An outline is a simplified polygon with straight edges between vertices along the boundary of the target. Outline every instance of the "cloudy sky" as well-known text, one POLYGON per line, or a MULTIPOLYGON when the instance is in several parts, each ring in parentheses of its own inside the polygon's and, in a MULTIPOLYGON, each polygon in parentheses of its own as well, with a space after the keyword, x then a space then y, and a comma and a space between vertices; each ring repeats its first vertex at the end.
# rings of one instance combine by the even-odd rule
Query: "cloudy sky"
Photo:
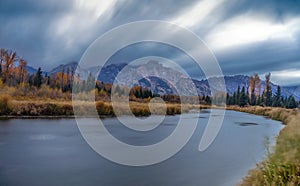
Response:
POLYGON ((15 50, 18 54, 26 59, 31 66, 36 67, 40 66, 45 70, 49 70, 57 65, 79 60, 86 49, 93 41, 104 33, 117 26, 134 21, 149 20, 162 20, 171 22, 190 29, 206 42, 213 52, 219 62, 224 74, 251 74, 255 72, 262 74, 272 71, 272 81, 284 85, 291 85, 300 84, 300 0, 263 0, 167 0, 147 0, 143 1, 135 0, 55 0, 0 0, 0 47, 15 50))

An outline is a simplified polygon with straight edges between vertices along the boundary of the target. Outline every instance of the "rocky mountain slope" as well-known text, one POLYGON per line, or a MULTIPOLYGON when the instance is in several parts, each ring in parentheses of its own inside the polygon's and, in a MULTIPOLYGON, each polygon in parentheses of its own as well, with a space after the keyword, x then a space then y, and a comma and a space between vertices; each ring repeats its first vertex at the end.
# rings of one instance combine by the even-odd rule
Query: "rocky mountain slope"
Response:
MULTIPOLYGON (((192 89, 191 85, 191 81, 186 74, 179 72, 172 68, 166 67, 159 63, 154 61, 149 61, 147 64, 134 66, 128 65, 123 63, 119 64, 113 64, 106 66, 102 68, 100 74, 97 79, 106 83, 113 83, 118 75, 117 81, 119 84, 126 85, 136 85, 150 88, 154 93, 161 94, 174 94, 179 93, 173 88, 178 86, 181 91, 188 95, 191 94, 192 89), (123 73, 125 69, 127 73, 123 73), (132 81, 138 79, 138 81, 132 81)), ((80 75, 81 79, 86 79, 90 73, 96 75, 100 67, 95 67, 87 69, 81 68, 76 62, 72 62, 67 64, 59 66, 46 73, 49 75, 54 75, 57 73, 68 70, 69 72, 73 71, 75 72, 77 67, 77 74, 74 75, 80 75)), ((230 76, 225 76, 224 78, 227 92, 232 95, 235 90, 236 91, 238 86, 248 88, 249 76, 243 75, 234 75, 230 76)), ((200 80, 192 79, 197 89, 198 95, 206 95, 210 94, 210 88, 206 79, 200 80)), ((299 86, 287 87, 282 87, 282 95, 286 97, 292 95, 298 100, 300 100, 300 84, 299 86)), ((272 83, 272 91, 276 92, 278 86, 272 83)), ((37 71, 31 67, 28 69, 29 73, 34 73, 37 71)), ((262 79, 261 84, 261 90, 264 90, 265 83, 262 79)))

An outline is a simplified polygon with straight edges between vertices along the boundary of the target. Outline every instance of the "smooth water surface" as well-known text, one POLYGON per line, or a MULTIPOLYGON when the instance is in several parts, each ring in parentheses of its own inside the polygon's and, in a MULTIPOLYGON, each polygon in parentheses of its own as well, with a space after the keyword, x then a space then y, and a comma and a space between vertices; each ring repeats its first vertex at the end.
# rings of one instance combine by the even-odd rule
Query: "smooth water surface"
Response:
MULTIPOLYGON (((173 186, 178 185, 235 185, 246 175, 249 169, 254 168, 256 163, 260 162, 266 154, 266 149, 269 143, 274 143, 275 138, 283 127, 280 122, 271 120, 263 117, 232 111, 226 111, 226 115, 220 132, 213 144, 205 152, 199 152, 198 148, 200 140, 210 113, 201 113, 196 131, 188 143, 181 151, 171 158, 159 164, 145 167, 129 167, 116 164, 104 159, 90 148, 81 136, 74 119, 55 119, 51 120, 41 119, 13 119, 0 121, 0 185, 28 185, 32 186, 39 185, 99 185, 103 186, 110 185, 134 186, 153 185, 173 186)), ((167 116, 164 122, 157 128, 148 132, 140 132, 132 131, 119 124, 116 118, 105 119, 104 122, 108 130, 117 138, 129 144, 142 145, 154 144, 168 136, 176 126, 179 116, 167 116)), ((195 114, 184 114, 187 125, 190 118, 195 117, 195 114)))

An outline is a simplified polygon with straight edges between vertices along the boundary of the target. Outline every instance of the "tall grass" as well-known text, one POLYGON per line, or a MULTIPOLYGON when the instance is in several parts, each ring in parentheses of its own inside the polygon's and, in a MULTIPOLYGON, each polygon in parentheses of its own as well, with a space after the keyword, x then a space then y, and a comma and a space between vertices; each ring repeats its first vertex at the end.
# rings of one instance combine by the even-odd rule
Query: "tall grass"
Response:
POLYGON ((0 95, 0 115, 5 115, 10 113, 12 109, 11 98, 10 96, 4 95, 0 95))
POLYGON ((299 110, 295 109, 272 108, 256 107, 241 108, 237 107, 229 107, 228 109, 236 110, 249 113, 266 116, 276 120, 282 121, 286 126, 280 133, 277 139, 276 145, 274 151, 268 154, 268 157, 262 163, 258 164, 256 169, 250 171, 248 175, 244 179, 241 185, 245 186, 252 185, 257 185, 284 186, 289 185, 293 186, 300 185, 300 115, 299 110))
MULTIPOLYGON (((111 116, 118 115, 128 115, 132 113, 133 115, 138 116, 148 116, 152 114, 156 114, 161 115, 171 115, 180 114, 181 112, 181 105, 179 104, 168 104, 164 105, 163 103, 159 103, 152 105, 152 113, 151 112, 149 107, 149 103, 133 102, 129 102, 129 110, 128 107, 124 104, 127 104, 121 102, 116 105, 113 105, 117 108, 113 109, 112 104, 101 101, 100 101, 96 103, 96 107, 99 115, 107 115, 111 116)), ((183 106, 185 112, 186 112, 190 109, 188 108, 183 106)))
POLYGON ((155 115, 174 115, 183 113, 193 109, 198 109, 201 107, 198 105, 189 105, 173 104, 156 103, 151 105, 151 111, 149 107, 149 103, 133 102, 129 102, 129 110, 125 103, 121 102, 117 104, 114 109, 110 102, 100 101, 95 102, 87 101, 64 101, 60 100, 53 101, 33 100, 27 101, 15 100, 11 100, 11 98, 6 96, 0 96, 0 115, 5 116, 9 115, 12 116, 74 116, 73 106, 76 108, 76 115, 81 116, 90 116, 88 117, 104 116, 113 117, 117 115, 130 115, 132 114, 136 116, 148 116, 152 114, 155 115))

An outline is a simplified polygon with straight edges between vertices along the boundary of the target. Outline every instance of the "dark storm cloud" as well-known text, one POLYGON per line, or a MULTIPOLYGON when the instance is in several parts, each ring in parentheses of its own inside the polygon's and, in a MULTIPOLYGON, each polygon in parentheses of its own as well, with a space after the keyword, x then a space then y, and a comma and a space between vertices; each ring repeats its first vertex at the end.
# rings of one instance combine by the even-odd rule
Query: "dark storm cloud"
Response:
MULTIPOLYGON (((296 24, 290 25, 291 20, 300 18, 300 1, 294 0, 287 1, 277 0, 254 1, 242 0, 225 0, 214 6, 208 14, 202 17, 201 12, 192 9, 203 2, 209 8, 213 1, 185 0, 181 1, 177 0, 149 0, 143 1, 133 0, 112 2, 102 14, 95 16, 98 10, 93 8, 101 7, 103 2, 90 1, 46 0, 41 1, 31 0, 1 0, 0 5, 0 20, 1 24, 0 35, 0 47, 16 50, 18 54, 26 58, 30 65, 37 67, 42 66, 46 71, 60 64, 75 60, 78 61, 83 53, 93 40, 113 27, 133 21, 137 21, 150 19, 172 21, 181 25, 186 26, 206 41, 215 53, 225 74, 236 74, 243 73, 250 74, 254 72, 263 73, 270 71, 300 68, 299 61, 300 28, 296 24), (213 44, 205 39, 212 34, 218 34, 223 30, 218 28, 234 21, 238 16, 252 16, 252 20, 264 21, 270 24, 287 26, 291 32, 292 42, 285 38, 260 40, 215 50, 213 44), (194 21, 191 25, 185 24, 190 21, 194 21)), ((142 54, 147 54, 148 47, 144 46, 136 50, 127 52, 132 53, 138 51, 142 54)), ((173 58, 174 53, 162 49, 163 56, 173 58)), ((126 61, 126 54, 114 57, 122 62, 126 61)), ((133 37, 130 32, 127 37, 133 37)), ((196 73, 191 70, 192 75, 196 73)))
POLYGON ((146 1, 142 2, 134 1, 119 1, 99 18, 96 23, 92 23, 84 29, 86 25, 82 25, 81 22, 85 22, 89 22, 93 18, 88 15, 76 24, 77 17, 82 18, 81 14, 74 10, 74 1, 62 0, 46 0, 42 1, 28 0, 4 0, 0 2, 0 20, 2 24, 0 32, 0 47, 13 49, 26 58, 33 67, 42 66, 47 69, 49 69, 61 63, 65 63, 72 60, 79 60, 83 52, 91 43, 95 39, 105 32, 114 27, 127 22, 148 19, 161 19, 177 13, 182 7, 191 5, 194 1, 183 1, 177 2, 172 0, 164 1, 146 1), (75 21, 71 24, 67 25, 69 27, 64 36, 57 37, 55 34, 56 30, 61 28, 55 28, 54 24, 62 20, 68 16, 74 16, 75 21), (73 37, 72 46, 66 47, 67 37, 73 37), (112 11, 112 17, 108 16, 112 11))
POLYGON ((257 73, 264 73, 272 71, 278 71, 283 69, 294 68, 300 68, 300 49, 298 45, 294 46, 287 42, 282 42, 278 41, 276 42, 266 42, 244 46, 245 47, 236 48, 233 50, 226 50, 216 54, 216 55, 223 70, 226 74, 235 74, 240 73, 240 74, 256 72, 257 73))
POLYGON ((71 1, 51 0, 46 1, 26 0, 1 0, 0 3, 0 12, 1 16, 6 15, 7 17, 11 17, 27 15, 33 15, 38 16, 42 14, 51 14, 64 13, 67 11, 72 9, 72 5, 71 1))
MULTIPOLYGON (((23 1, 13 0, 2 0, 0 3, 0 20, 1 24, 0 35, 0 47, 16 50, 18 54, 26 59, 30 65, 46 67, 52 62, 56 59, 61 61, 63 59, 59 59, 54 55, 52 55, 53 61, 45 60, 48 52, 57 50, 56 49, 53 44, 53 39, 51 36, 50 26, 52 22, 59 19, 61 15, 68 13, 72 8, 72 4, 65 2, 56 0, 46 1, 22 0, 23 1)), ((56 42, 55 46, 59 46, 61 44, 56 42)))

